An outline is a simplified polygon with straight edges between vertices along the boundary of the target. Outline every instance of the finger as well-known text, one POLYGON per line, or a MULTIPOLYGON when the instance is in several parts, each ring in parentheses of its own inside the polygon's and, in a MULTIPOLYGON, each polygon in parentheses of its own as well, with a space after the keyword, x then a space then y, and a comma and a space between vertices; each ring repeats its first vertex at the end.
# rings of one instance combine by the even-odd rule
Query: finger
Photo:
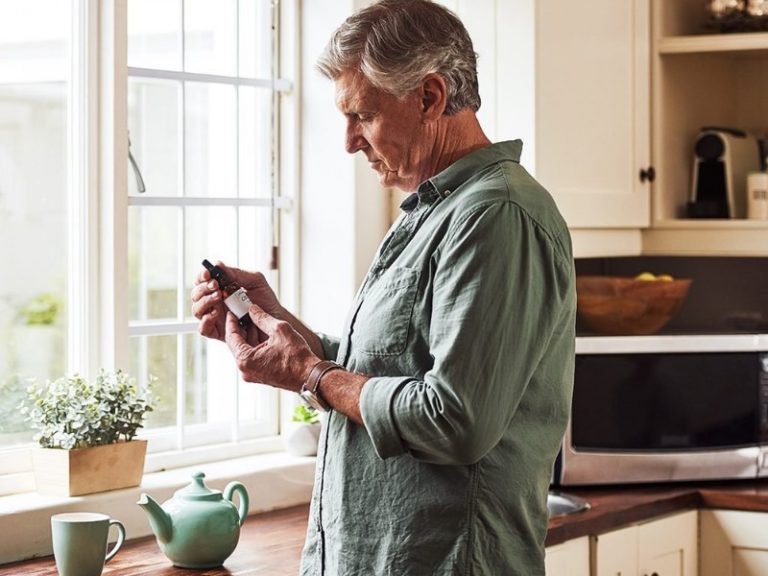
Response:
POLYGON ((192 315, 199 320, 207 314, 223 312, 223 308, 221 305, 221 295, 218 291, 202 297, 199 301, 193 301, 192 308, 192 315))
POLYGON ((225 320, 225 341, 235 357, 238 357, 249 349, 251 348, 245 337, 246 335, 244 331, 238 322, 234 314, 228 313, 225 320))
POLYGON ((203 269, 197 276, 195 279, 195 284, 204 284, 208 282, 211 278, 210 272, 206 269, 203 269))
POLYGON ((218 311, 214 309, 211 313, 202 317, 198 326, 198 332, 202 335, 206 337, 220 340, 224 338, 219 327, 220 325, 218 321, 218 311))
POLYGON ((197 301, 209 294, 219 292, 219 288, 218 283, 214 280, 210 280, 203 283, 195 284, 190 291, 190 297, 193 302, 197 301))

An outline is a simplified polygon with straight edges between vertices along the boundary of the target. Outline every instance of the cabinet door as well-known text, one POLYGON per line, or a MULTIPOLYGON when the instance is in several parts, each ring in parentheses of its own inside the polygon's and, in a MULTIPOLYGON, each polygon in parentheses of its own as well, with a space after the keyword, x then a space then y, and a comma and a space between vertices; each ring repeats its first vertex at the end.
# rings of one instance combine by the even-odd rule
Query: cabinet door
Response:
POLYGON ((697 540, 698 536, 698 529, 697 510, 654 521, 638 526, 638 573, 642 575, 675 576, 698 576, 697 540))
POLYGON ((768 574, 768 514, 757 512, 705 510, 701 512, 701 576, 763 576, 768 574))
POLYGON ((589 553, 589 538, 585 536, 577 539, 571 540, 561 544, 546 548, 545 564, 547 576, 590 576, 589 553))
POLYGON ((538 0, 535 7, 536 35, 535 43, 536 65, 535 110, 536 139, 535 150, 535 176, 553 195, 571 228, 646 228, 650 221, 650 185, 639 180, 640 169, 650 165, 649 0, 581 0, 538 0))
POLYGON ((637 576, 637 526, 625 528, 593 537, 594 576, 637 576))

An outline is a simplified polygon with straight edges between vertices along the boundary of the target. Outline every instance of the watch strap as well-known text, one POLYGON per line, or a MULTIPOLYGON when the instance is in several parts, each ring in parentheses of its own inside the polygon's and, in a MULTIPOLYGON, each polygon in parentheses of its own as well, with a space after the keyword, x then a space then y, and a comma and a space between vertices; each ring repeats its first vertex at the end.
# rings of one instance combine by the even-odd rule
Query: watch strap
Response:
POLYGON ((327 372, 337 369, 343 369, 343 367, 334 362, 326 360, 322 360, 314 365, 301 389, 300 396, 311 405, 321 411, 328 411, 331 407, 322 397, 319 391, 319 385, 322 378, 327 372))

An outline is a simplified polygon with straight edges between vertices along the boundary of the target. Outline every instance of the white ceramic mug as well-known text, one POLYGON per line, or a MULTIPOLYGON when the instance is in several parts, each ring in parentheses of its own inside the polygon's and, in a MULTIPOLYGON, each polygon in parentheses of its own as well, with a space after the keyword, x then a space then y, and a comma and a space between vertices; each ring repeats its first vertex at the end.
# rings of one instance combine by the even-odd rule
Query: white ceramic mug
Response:
POLYGON ((105 563, 116 554, 123 544, 126 534, 124 524, 100 513, 79 512, 56 514, 51 517, 53 547, 56 564, 60 576, 100 576, 105 563), (111 550, 107 553, 108 532, 112 524, 118 528, 118 538, 111 550))

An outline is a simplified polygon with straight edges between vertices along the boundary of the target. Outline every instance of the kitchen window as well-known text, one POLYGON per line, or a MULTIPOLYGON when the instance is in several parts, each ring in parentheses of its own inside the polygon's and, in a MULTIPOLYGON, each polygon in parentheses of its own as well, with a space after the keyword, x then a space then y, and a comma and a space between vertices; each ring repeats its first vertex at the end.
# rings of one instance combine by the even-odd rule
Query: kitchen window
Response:
POLYGON ((271 0, 33 0, 22 3, 0 0, 0 229, 6 282, 0 290, 0 332, 4 334, 0 360, 0 495, 33 489, 29 458, 30 431, 16 411, 28 377, 43 379, 74 372, 93 374, 101 367, 121 366, 144 385, 152 374, 158 404, 141 435, 149 439, 148 470, 158 469, 274 449, 286 403, 275 390, 241 382, 225 345, 199 337, 188 295, 204 257, 263 271, 289 305, 295 292, 294 226, 291 221, 296 155, 295 139, 284 135, 296 124, 291 78, 296 25, 294 3, 271 0), (37 309, 37 322, 28 320, 37 309))

